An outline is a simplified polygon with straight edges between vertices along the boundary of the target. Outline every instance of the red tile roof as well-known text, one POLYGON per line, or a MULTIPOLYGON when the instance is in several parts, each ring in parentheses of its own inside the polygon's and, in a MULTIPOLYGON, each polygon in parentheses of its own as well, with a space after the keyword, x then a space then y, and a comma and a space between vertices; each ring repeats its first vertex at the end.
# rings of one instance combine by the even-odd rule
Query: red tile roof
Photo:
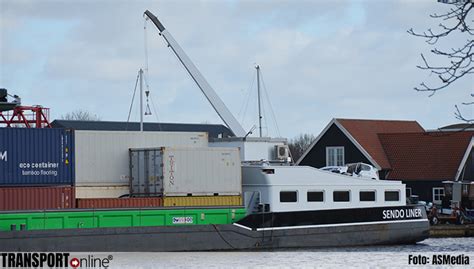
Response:
POLYGON ((454 180, 463 157, 474 134, 473 130, 464 132, 437 132, 415 133, 391 134, 379 134, 380 140, 393 170, 388 175, 387 179, 410 180, 454 180))
POLYGON ((385 120, 371 120, 349 119, 336 119, 367 152, 381 167, 383 169, 387 169, 391 168, 390 164, 386 156, 383 148, 378 136, 381 133, 396 133, 419 132, 424 132, 424 129, 415 121, 385 120))

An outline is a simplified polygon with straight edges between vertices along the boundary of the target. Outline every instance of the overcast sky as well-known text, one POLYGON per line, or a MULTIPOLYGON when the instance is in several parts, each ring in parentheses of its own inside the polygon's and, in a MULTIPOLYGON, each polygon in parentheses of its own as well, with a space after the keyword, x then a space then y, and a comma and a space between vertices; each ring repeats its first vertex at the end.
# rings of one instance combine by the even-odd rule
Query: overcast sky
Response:
MULTIPOLYGON (((435 0, 295 1, 98 1, 87 0, 65 1, 34 1, 0 0, 0 86, 21 96, 24 104, 39 104, 51 108, 51 118, 55 119, 68 112, 80 109, 99 115, 102 120, 125 121, 127 117, 138 69, 144 66, 148 58, 148 83, 154 105, 150 104, 153 115, 145 117, 146 121, 198 123, 204 122, 217 123, 222 122, 151 23, 144 24, 143 12, 148 9, 157 16, 186 52, 246 130, 258 123, 255 81, 255 62, 261 66, 264 81, 280 132, 276 129, 268 101, 264 103, 265 119, 264 134, 291 138, 301 133, 318 134, 332 118, 391 119, 416 120, 427 130, 454 123, 454 105, 467 100, 474 84, 471 76, 432 96, 412 90, 422 81, 432 81, 433 77, 415 67, 421 63, 420 53, 428 53, 431 48, 423 40, 406 34, 409 27, 421 31, 440 23, 429 18, 429 14, 445 10, 450 7, 435 0), (145 58, 145 47, 149 54, 145 58)), ((459 47, 467 38, 456 36, 440 42, 438 48, 459 47)), ((138 120, 138 105, 134 104, 132 119, 138 120)), ((472 106, 463 110, 468 117, 473 115, 472 106)), ((429 60, 441 62, 430 55, 429 60)))

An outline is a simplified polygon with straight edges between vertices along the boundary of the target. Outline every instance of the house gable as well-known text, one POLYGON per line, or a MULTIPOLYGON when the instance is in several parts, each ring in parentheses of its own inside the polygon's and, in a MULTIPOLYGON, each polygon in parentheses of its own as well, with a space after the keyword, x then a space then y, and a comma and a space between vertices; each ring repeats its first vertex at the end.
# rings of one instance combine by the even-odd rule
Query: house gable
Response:
POLYGON ((474 137, 472 137, 468 147, 461 163, 457 173, 456 176, 455 180, 464 181, 474 181, 474 137))
POLYGON ((318 137, 296 164, 311 166, 317 168, 327 166, 326 161, 326 147, 331 147, 340 146, 344 147, 344 163, 363 162, 374 165, 359 149, 351 140, 337 125, 333 120, 318 137))

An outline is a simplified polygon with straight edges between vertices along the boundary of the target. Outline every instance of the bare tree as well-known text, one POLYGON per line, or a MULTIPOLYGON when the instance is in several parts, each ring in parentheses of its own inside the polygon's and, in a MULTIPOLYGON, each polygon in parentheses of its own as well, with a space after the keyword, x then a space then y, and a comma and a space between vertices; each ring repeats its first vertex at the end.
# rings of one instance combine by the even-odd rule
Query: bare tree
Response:
MULTIPOLYGON (((425 55, 421 54, 423 65, 416 66, 420 69, 425 70, 437 76, 439 83, 436 85, 427 85, 424 81, 414 90, 430 92, 430 97, 434 95, 437 91, 444 89, 463 77, 468 77, 474 73, 474 27, 471 25, 474 21, 472 17, 474 4, 472 0, 438 0, 438 2, 443 2, 449 6, 449 10, 441 14, 431 14, 430 17, 441 21, 438 26, 438 31, 434 31, 430 29, 422 33, 416 32, 411 28, 407 32, 415 36, 425 38, 428 44, 434 46, 440 39, 457 33, 466 36, 466 44, 446 51, 435 47, 430 51, 434 56, 438 56, 448 60, 446 64, 442 65, 434 65, 430 64, 425 55)), ((474 123, 474 118, 464 117, 458 105, 455 105, 455 117, 460 120, 470 123, 474 123)), ((464 105, 474 105, 473 101, 461 103, 464 105)), ((474 93, 470 93, 470 97, 474 97, 474 93)))
POLYGON ((71 112, 64 114, 66 115, 61 115, 61 119, 65 120, 69 120, 88 121, 100 121, 101 119, 98 115, 90 113, 89 111, 81 110, 76 110, 71 112))
POLYGON ((310 134, 301 134, 296 137, 290 140, 288 144, 293 160, 296 161, 301 157, 306 150, 311 144, 314 140, 315 139, 314 135, 310 134))

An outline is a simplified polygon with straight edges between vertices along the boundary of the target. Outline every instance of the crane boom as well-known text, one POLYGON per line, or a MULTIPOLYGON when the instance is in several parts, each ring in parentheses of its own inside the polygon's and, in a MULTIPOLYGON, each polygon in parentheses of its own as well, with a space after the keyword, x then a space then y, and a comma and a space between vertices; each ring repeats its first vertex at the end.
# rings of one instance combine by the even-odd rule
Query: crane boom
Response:
POLYGON ((151 20, 158 29, 170 47, 193 79, 219 116, 237 137, 243 137, 247 134, 244 129, 228 109, 220 98, 186 54, 169 32, 165 28, 155 15, 153 15, 150 11, 146 10, 144 14, 151 20))

